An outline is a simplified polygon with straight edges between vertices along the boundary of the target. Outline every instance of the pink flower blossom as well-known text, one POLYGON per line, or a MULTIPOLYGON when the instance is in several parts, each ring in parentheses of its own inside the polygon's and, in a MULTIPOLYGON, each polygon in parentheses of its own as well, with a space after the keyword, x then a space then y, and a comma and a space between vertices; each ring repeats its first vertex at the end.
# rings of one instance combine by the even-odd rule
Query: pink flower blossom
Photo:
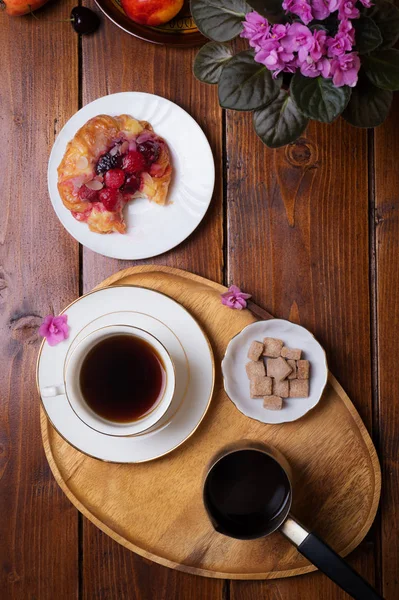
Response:
POLYGON ((51 315, 46 316, 43 321, 39 329, 39 334, 46 339, 50 346, 54 346, 64 340, 68 338, 69 332, 69 327, 67 323, 67 315, 63 314, 55 317, 51 315))
POLYGON ((269 39, 263 46, 261 50, 255 54, 255 61, 264 64, 270 71, 274 71, 274 77, 277 77, 278 74, 285 69, 287 63, 290 63, 294 58, 294 54, 285 51, 285 50, 278 40, 269 39))
POLYGON ((301 62, 305 60, 313 44, 313 36, 308 27, 300 23, 293 23, 289 28, 285 37, 281 41, 281 45, 289 53, 298 52, 298 57, 301 62))
POLYGON ((355 19, 359 18, 360 14, 359 9, 355 5, 357 0, 351 1, 353 0, 343 0, 340 4, 338 10, 338 17, 340 20, 345 19, 355 19))
POLYGON ((327 50, 326 46, 327 34, 324 30, 315 30, 313 33, 313 38, 309 53, 313 61, 318 61, 322 56, 326 54, 326 50, 327 50))
POLYGON ((330 10, 328 6, 328 1, 326 0, 311 0, 311 6, 313 17, 318 20, 323 20, 327 17, 328 17, 331 11, 330 10))
POLYGON ((372 0, 360 0, 361 3, 364 7, 369 8, 374 5, 374 3, 370 1, 372 0))
POLYGON ((335 57, 331 62, 331 74, 333 78, 333 84, 337 87, 341 87, 345 85, 352 87, 356 85, 358 78, 358 72, 361 65, 357 52, 351 52, 335 57))
POLYGON ((246 308, 247 304, 246 300, 252 297, 250 296, 252 295, 242 292, 237 286, 233 285, 229 287, 227 292, 221 294, 221 300, 222 304, 230 308, 240 310, 246 308))
POLYGON ((330 57, 339 56, 343 55, 346 52, 351 51, 354 41, 354 30, 350 21, 343 20, 340 24, 337 34, 333 37, 329 37, 326 42, 328 49, 328 54, 330 57))
POLYGON ((243 23, 243 30, 240 36, 249 40, 249 45, 257 50, 261 47, 263 41, 269 36, 270 30, 270 26, 268 20, 254 11, 247 14, 244 22, 243 23))
POLYGON ((338 30, 338 34, 343 34, 347 36, 348 40, 352 45, 352 47, 355 43, 355 30, 353 26, 351 21, 346 19, 343 19, 339 24, 338 30))
POLYGON ((296 15, 300 18, 306 26, 313 18, 310 4, 305 0, 284 0, 282 4, 283 9, 296 15))
POLYGON ((275 40, 279 40, 286 36, 290 26, 289 24, 274 24, 272 28, 270 34, 270 39, 275 40))
POLYGON ((325 57, 318 59, 320 60, 315 61, 309 56, 300 65, 300 70, 301 74, 307 77, 313 78, 317 77, 321 74, 325 79, 329 76, 331 68, 330 61, 325 57))

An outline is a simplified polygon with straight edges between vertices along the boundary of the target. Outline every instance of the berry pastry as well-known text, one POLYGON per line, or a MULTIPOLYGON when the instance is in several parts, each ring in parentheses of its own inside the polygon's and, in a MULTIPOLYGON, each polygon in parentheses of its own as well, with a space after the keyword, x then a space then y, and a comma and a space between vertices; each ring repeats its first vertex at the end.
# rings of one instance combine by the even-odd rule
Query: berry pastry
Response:
POLYGON ((169 149, 165 141, 155 134, 150 124, 144 121, 139 121, 128 115, 113 116, 99 115, 90 120, 79 130, 68 144, 63 158, 58 168, 58 190, 65 206, 78 221, 87 223, 91 231, 102 233, 120 232, 125 234, 126 226, 123 216, 123 208, 132 198, 145 197, 161 205, 165 205, 172 172, 169 149))

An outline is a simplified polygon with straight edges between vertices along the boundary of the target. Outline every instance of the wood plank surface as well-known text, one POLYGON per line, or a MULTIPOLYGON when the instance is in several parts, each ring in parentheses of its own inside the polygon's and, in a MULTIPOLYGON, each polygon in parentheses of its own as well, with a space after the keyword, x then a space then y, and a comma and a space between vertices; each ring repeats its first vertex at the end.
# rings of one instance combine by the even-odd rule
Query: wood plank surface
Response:
MULTIPOLYGON (((325 347, 329 366, 346 390, 370 429, 372 410, 370 348, 369 256, 368 221, 368 167, 367 132, 349 127, 342 119, 330 126, 315 124, 310 125, 302 138, 293 144, 275 151, 266 149, 254 134, 250 115, 229 112, 227 116, 227 162, 228 283, 233 282, 252 294, 255 301, 277 317, 290 319, 308 327, 325 347)), ((268 583, 231 583, 231 597, 235 600, 262 597, 287 600, 293 597, 313 600, 343 597, 333 584, 319 573, 291 580, 268 583)), ((374 554, 372 548, 359 555, 362 574, 372 583, 374 578, 374 554)))
MULTIPOLYGON (((198 83, 191 74, 191 66, 196 50, 159 47, 139 40, 119 30, 111 23, 103 19, 101 30, 94 36, 83 39, 82 90, 83 105, 106 94, 124 91, 142 91, 161 95, 177 103, 194 117, 206 133, 214 154, 216 167, 216 186, 210 209, 199 227, 187 241, 165 255, 143 262, 164 264, 187 269, 220 282, 222 278, 223 259, 222 202, 222 170, 221 166, 222 120, 216 97, 216 90, 198 83)), ((99 531, 88 521, 84 519, 82 578, 84 599, 103 598, 119 600, 123 598, 145 599, 149 598, 198 599, 208 598, 214 600, 222 599, 224 582, 201 579, 190 575, 179 573, 151 563, 130 552, 99 531)), ((134 263, 106 258, 83 249, 83 289, 87 292, 106 277, 134 263)))
POLYGON ((0 422, 0 597, 4 600, 52 600, 56 598, 73 600, 78 594, 78 514, 54 481, 42 448, 39 423, 39 402, 35 381, 35 367, 39 341, 36 328, 47 313, 57 313, 79 293, 78 247, 59 223, 50 203, 47 190, 47 163, 50 150, 61 125, 78 108, 78 39, 69 24, 46 23, 45 19, 60 19, 69 14, 74 2, 68 1, 61 4, 55 4, 39 12, 40 22, 29 16, 18 18, 0 17, 2 80, 0 87, 0 163, 1 167, 0 278, 0 350, 1 354, 0 387, 1 408, 0 422))
POLYGON ((396 98, 396 105, 387 122, 375 130, 375 209, 377 286, 376 291, 378 362, 378 405, 377 409, 378 445, 382 469, 383 491, 381 502, 381 565, 382 587, 386 600, 396 600, 399 596, 399 447, 398 443, 399 411, 399 381, 394 372, 398 350, 399 302, 399 175, 398 167, 399 145, 399 105, 396 98))
POLYGON ((57 487, 43 453, 39 429, 39 411, 34 376, 38 343, 36 328, 45 314, 56 313, 81 293, 130 263, 108 259, 83 249, 79 259, 78 246, 58 222, 48 199, 46 176, 48 153, 61 127, 80 106, 107 93, 134 90, 157 93, 179 103, 199 122, 211 143, 217 165, 216 188, 211 207, 197 231, 178 248, 148 262, 182 267, 219 282, 235 283, 254 295, 254 301, 276 315, 296 321, 310 328, 326 348, 330 365, 376 439, 383 470, 381 519, 349 560, 389 600, 399 598, 399 556, 398 379, 394 377, 398 350, 399 219, 398 208, 399 106, 386 124, 370 135, 339 121, 333 125, 311 125, 298 142, 275 151, 265 149, 252 131, 250 114, 226 113, 225 216, 223 223, 223 123, 214 88, 196 82, 190 70, 195 50, 176 50, 153 46, 123 33, 103 17, 101 31, 80 41, 68 23, 46 23, 46 19, 66 19, 75 2, 53 2, 37 13, 39 22, 29 16, 13 19, 1 14, 2 66, 0 133, 2 216, 0 227, 0 347, 3 365, 0 374, 0 598, 7 600, 46 599, 155 600, 344 600, 345 595, 319 573, 268 582, 224 582, 195 577, 158 566, 129 552, 81 517, 57 487), (378 402, 372 405, 372 389, 378 402))

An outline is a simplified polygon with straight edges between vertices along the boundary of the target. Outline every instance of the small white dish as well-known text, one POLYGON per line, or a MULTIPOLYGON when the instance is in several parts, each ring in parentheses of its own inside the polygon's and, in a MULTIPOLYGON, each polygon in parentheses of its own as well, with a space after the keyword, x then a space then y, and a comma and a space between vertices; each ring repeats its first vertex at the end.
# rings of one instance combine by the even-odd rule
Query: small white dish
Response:
POLYGON ((163 344, 154 336, 146 330, 129 325, 109 324, 81 336, 79 341, 66 355, 63 373, 63 382, 49 387, 41 388, 42 397, 55 397, 64 394, 77 416, 87 425, 98 432, 115 436, 122 436, 140 434, 158 423, 168 410, 174 395, 175 387, 175 369, 170 354, 163 344), (95 413, 86 403, 79 385, 81 367, 85 358, 91 349, 102 340, 117 334, 131 335, 143 339, 153 347, 162 360, 166 374, 166 379, 162 396, 150 412, 133 422, 127 423, 112 422, 95 413))
POLYGON ((267 424, 277 424, 294 421, 300 418, 317 405, 327 382, 328 370, 325 351, 310 332, 303 327, 285 320, 277 319, 271 319, 264 321, 258 321, 247 326, 229 342, 222 364, 222 371, 226 393, 239 410, 247 416, 267 424), (283 399, 283 408, 279 411, 266 410, 263 406, 262 399, 251 399, 249 391, 249 381, 246 374, 245 366, 248 361, 247 353, 251 342, 255 340, 262 341, 266 337, 271 337, 283 340, 285 345, 292 348, 299 348, 303 351, 302 357, 310 361, 310 387, 309 398, 291 398, 283 399))
POLYGON ((114 286, 92 292, 78 299, 62 312, 67 313, 70 330, 68 339, 53 347, 44 342, 40 349, 37 366, 37 383, 39 392, 45 387, 53 385, 55 380, 62 380, 64 363, 69 351, 90 331, 109 324, 119 324, 121 314, 130 312, 130 318, 124 323, 139 327, 144 327, 164 345, 170 354, 176 370, 176 403, 174 396, 167 414, 149 430, 132 436, 116 436, 100 433, 89 427, 75 414, 65 396, 42 398, 43 407, 51 423, 63 438, 77 449, 92 457, 111 462, 124 463, 136 463, 150 461, 171 452, 193 434, 206 414, 213 392, 215 372, 213 354, 208 339, 196 321, 185 308, 164 294, 147 289, 133 286, 114 286), (108 312, 104 316, 104 306, 108 312))
POLYGON ((193 118, 179 106, 164 98, 151 94, 139 92, 123 92, 102 97, 85 106, 69 119, 57 137, 50 156, 48 167, 48 185, 51 201, 58 218, 67 230, 78 242, 92 250, 108 257, 120 259, 145 259, 164 253, 178 245, 190 235, 203 219, 212 198, 215 178, 215 170, 212 152, 206 137, 202 130, 193 118), (65 152, 68 143, 80 128, 91 118, 100 114, 116 115, 128 114, 139 120, 149 121, 156 133, 165 139, 171 151, 173 171, 173 179, 169 189, 167 206, 160 206, 143 198, 135 199, 128 203, 124 213, 127 226, 126 234, 113 233, 105 235, 91 232, 86 223, 78 222, 64 206, 60 197, 57 186, 57 169, 65 152))

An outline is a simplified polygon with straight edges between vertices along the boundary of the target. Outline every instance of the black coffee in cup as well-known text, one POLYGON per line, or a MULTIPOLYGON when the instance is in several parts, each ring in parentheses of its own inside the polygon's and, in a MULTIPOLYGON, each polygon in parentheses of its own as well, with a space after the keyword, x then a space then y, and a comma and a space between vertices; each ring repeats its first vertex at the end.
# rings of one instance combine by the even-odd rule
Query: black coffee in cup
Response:
POLYGON ((166 373, 164 363, 156 350, 145 340, 134 335, 118 334, 104 338, 89 350, 82 363, 79 379, 81 391, 86 404, 98 415, 110 421, 121 423, 133 422, 143 417, 154 409, 162 398, 166 383, 166 373))

